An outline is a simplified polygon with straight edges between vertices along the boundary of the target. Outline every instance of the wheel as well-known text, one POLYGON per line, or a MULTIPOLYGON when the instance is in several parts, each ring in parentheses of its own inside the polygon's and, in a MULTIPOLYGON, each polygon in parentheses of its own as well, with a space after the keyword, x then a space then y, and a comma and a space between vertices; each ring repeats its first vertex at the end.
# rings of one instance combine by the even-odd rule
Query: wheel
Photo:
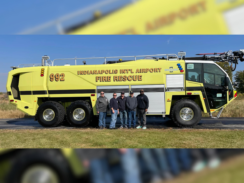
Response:
POLYGON ((71 104, 67 109, 67 121, 73 126, 80 127, 88 125, 89 123, 92 119, 92 108, 91 106, 88 102, 80 100, 81 101, 76 101, 71 104))
POLYGON ((177 101, 174 105, 172 109, 171 116, 172 119, 175 124, 181 127, 194 127, 201 119, 201 110, 199 106, 193 101, 188 99, 184 99, 177 101))
POLYGON ((60 103, 52 101, 49 101, 42 104, 41 105, 38 109, 37 114, 37 120, 42 126, 47 127, 54 127, 59 125, 63 122, 65 114, 65 110, 63 106, 60 103))
POLYGON ((59 151, 55 150, 44 150, 39 149, 35 150, 25 150, 21 152, 13 161, 12 165, 6 179, 6 183, 63 183, 72 182, 73 177, 68 164, 59 151))

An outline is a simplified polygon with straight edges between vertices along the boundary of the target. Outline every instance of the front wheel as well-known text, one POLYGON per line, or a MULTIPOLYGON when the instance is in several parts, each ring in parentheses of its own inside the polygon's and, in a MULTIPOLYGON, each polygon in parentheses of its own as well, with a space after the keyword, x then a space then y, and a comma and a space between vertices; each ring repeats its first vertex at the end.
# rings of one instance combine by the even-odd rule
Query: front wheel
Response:
POLYGON ((194 127, 201 119, 201 110, 199 106, 193 101, 188 99, 183 99, 181 100, 176 102, 173 107, 171 113, 171 117, 174 123, 181 127, 194 127))

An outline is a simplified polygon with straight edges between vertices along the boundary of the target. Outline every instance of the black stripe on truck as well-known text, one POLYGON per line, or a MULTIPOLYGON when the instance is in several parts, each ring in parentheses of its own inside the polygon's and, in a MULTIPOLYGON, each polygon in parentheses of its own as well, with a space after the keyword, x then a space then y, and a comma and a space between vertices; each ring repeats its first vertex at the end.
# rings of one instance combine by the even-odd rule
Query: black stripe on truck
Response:
POLYGON ((210 111, 209 103, 208 102, 206 93, 203 87, 188 87, 187 86, 186 91, 199 91, 199 89, 202 93, 204 99, 205 97, 205 100, 204 100, 207 111, 207 112, 211 112, 210 111))
POLYGON ((126 93, 127 93, 129 92, 129 88, 122 88, 118 89, 97 89, 97 93, 100 93, 102 91, 106 93, 121 93, 122 91, 126 93))
POLYGON ((93 89, 87 89, 85 90, 49 90, 48 93, 51 94, 78 94, 91 93, 95 93, 95 90, 93 89))
POLYGON ((134 88, 130 89, 134 92, 140 92, 141 89, 145 90, 143 91, 146 92, 164 92, 164 88, 136 88, 132 89, 134 88))
POLYGON ((20 95, 32 95, 32 92, 30 91, 20 91, 20 95))
MULTIPOLYGON (((130 92, 129 91, 129 88, 123 88, 119 89, 97 89, 97 93, 100 93, 102 91, 106 93, 121 93, 122 91, 126 93, 130 92)), ((145 93, 146 92, 164 92, 164 88, 136 88, 134 89, 130 89, 134 92, 140 92, 141 89, 143 89, 145 93)))
POLYGON ((76 94, 91 93, 95 93, 95 90, 93 89, 89 89, 85 90, 57 90, 41 91, 20 91, 20 94, 23 95, 45 95, 49 93, 50 94, 76 94))
POLYGON ((47 91, 33 91, 33 95, 43 95, 48 94, 47 91))
POLYGON ((11 95, 11 92, 7 92, 8 95, 11 95))
POLYGON ((40 95, 47 94, 47 91, 20 91, 20 95, 40 95))

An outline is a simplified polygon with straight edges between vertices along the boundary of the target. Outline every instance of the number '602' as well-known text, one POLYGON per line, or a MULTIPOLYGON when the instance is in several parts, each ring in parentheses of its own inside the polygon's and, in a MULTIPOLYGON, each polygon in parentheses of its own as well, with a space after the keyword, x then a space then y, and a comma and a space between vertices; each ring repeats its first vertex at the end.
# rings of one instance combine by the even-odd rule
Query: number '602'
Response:
POLYGON ((53 82, 54 80, 58 82, 59 81, 65 81, 65 74, 64 73, 58 74, 60 73, 55 74, 51 73, 50 76, 50 81, 53 82))

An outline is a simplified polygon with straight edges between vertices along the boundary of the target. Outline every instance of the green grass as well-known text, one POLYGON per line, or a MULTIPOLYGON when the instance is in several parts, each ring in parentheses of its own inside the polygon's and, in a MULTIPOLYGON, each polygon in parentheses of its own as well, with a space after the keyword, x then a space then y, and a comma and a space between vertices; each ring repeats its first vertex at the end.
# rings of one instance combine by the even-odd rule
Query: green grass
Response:
POLYGON ((67 147, 76 148, 244 148, 244 130, 195 130, 187 129, 183 130, 167 129, 168 130, 162 129, 134 130, 109 130, 87 129, 46 129, 42 130, 0 130, 0 148, 69 148, 67 147))
POLYGON ((171 180, 173 181, 168 181, 165 183, 183 183, 187 182, 188 183, 221 183, 242 183, 244 179, 244 173, 243 175, 244 167, 244 156, 242 155, 226 160, 220 165, 220 167, 214 170, 207 169, 201 172, 197 173, 190 173, 182 175, 176 179, 171 180))

